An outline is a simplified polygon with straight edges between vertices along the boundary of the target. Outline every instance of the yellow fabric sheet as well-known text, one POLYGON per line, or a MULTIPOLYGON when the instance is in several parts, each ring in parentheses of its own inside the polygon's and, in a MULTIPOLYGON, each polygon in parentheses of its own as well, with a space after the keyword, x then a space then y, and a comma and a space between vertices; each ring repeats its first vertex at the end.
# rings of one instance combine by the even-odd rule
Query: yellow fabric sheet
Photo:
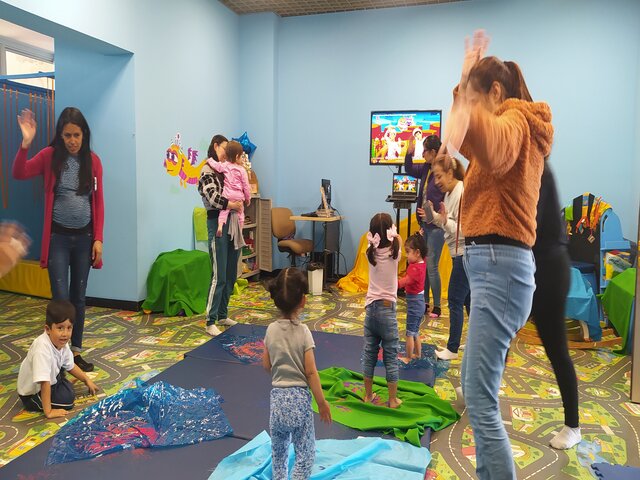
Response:
POLYGON ((51 289, 47 270, 40 267, 39 261, 35 260, 21 260, 15 268, 6 275, 0 279, 0 290, 16 293, 46 298, 52 298, 51 289))
MULTIPOLYGON (((366 292, 368 287, 368 274, 369 264, 366 256, 366 252, 368 245, 365 232, 361 237, 358 247, 354 268, 344 277, 338 281, 337 286, 341 289, 351 293, 366 292)), ((446 300, 449 280, 452 267, 452 262, 449 250, 445 243, 439 263, 439 269, 442 287, 442 298, 446 300)), ((406 256, 403 249, 398 271, 400 277, 406 270, 406 256)), ((400 221, 399 232, 404 241, 406 241, 407 223, 407 219, 400 221)), ((412 215, 411 232, 416 233, 419 229, 414 215, 412 215)))

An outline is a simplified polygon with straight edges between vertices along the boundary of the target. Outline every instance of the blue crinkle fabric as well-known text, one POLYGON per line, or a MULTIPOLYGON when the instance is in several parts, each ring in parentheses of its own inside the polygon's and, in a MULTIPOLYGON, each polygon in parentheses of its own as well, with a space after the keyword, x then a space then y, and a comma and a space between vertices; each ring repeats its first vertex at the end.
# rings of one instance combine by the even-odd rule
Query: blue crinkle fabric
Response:
POLYGON ((61 428, 55 436, 46 461, 47 465, 70 462, 130 448, 144 448, 186 445, 219 438, 233 434, 232 429, 221 407, 222 397, 211 389, 198 388, 187 390, 162 381, 149 385, 140 384, 137 388, 127 388, 87 408, 61 428))

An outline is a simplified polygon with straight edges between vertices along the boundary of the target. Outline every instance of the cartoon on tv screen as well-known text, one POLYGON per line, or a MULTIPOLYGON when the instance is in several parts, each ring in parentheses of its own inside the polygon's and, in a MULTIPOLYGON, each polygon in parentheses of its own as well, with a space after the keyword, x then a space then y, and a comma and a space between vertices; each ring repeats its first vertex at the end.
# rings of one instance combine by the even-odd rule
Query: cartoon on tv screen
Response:
POLYGON ((422 162, 422 143, 425 138, 434 134, 440 136, 441 130, 441 110, 417 111, 407 111, 375 111, 371 113, 370 160, 370 165, 402 165, 411 139, 415 139, 415 148, 414 159, 418 162, 422 162))

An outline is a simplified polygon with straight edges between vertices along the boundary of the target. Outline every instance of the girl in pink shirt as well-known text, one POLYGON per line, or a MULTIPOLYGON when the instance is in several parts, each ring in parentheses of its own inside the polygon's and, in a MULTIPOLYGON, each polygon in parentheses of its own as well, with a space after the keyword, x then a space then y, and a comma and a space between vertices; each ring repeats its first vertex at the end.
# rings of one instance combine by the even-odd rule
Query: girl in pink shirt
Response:
POLYGON ((388 403, 391 408, 398 408, 402 402, 397 396, 397 384, 399 377, 398 358, 399 338, 396 311, 397 290, 398 286, 397 272, 401 240, 389 214, 385 213, 377 213, 371 220, 367 237, 369 244, 367 255, 369 262, 369 284, 365 304, 364 346, 363 359, 365 402, 373 402, 373 375, 380 346, 383 348, 383 357, 388 387, 388 403))
MULTIPOLYGON (((243 165, 243 151, 242 146, 239 142, 231 141, 227 143, 226 150, 228 162, 219 162, 209 159, 208 164, 215 171, 224 175, 224 185, 222 194, 230 201, 244 201, 246 206, 250 205, 251 191, 248 179, 248 174, 243 165)), ((222 230, 228 219, 231 210, 228 208, 220 211, 218 219, 218 228, 216 234, 217 238, 222 236, 222 230)), ((244 222, 244 210, 237 211, 239 227, 241 232, 244 222)))

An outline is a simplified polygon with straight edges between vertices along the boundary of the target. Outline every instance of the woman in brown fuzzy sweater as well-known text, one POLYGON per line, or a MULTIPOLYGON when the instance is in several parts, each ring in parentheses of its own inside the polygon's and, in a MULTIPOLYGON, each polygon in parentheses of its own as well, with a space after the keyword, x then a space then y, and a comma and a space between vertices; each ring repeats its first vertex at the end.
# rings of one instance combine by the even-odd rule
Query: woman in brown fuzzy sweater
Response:
POLYGON ((469 161, 461 210, 461 226, 465 239, 464 264, 471 290, 471 308, 467 343, 462 365, 462 386, 476 445, 476 471, 480 479, 516 479, 510 443, 501 418, 498 400, 506 353, 515 334, 524 324, 530 312, 535 285, 535 261, 531 250, 536 238, 536 209, 545 157, 549 155, 553 138, 550 107, 546 104, 532 100, 519 67, 513 62, 504 62, 495 57, 482 57, 489 40, 482 32, 476 32, 473 46, 467 49, 460 85, 456 88, 454 104, 445 141, 450 151, 459 150, 469 161))

